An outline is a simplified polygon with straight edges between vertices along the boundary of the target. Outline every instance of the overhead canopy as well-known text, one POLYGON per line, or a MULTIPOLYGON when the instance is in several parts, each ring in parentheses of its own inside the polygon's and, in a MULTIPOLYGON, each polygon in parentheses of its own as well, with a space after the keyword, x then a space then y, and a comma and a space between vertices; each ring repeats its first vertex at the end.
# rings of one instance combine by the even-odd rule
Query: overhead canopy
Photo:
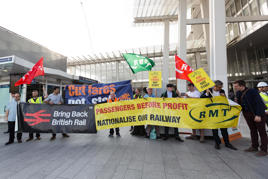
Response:
MULTIPOLYGON (((178 5, 179 1, 177 0, 135 0, 134 17, 134 23, 154 23, 161 22, 166 20, 173 21, 177 21, 178 19, 178 5)), ((188 8, 192 8, 192 11, 197 11, 193 13, 196 15, 200 14, 200 1, 198 0, 187 0, 187 4, 188 8)))
MULTIPOLYGON (((148 47, 132 49, 116 51, 109 53, 101 53, 97 54, 74 57, 68 58, 68 66, 82 65, 91 64, 106 63, 120 61, 124 61, 124 59, 122 55, 124 53, 134 53, 151 58, 162 57, 163 55, 163 46, 151 46, 153 47, 148 47)), ((173 56, 177 53, 177 45, 175 44, 171 44, 170 47, 169 53, 172 57, 173 56)), ((206 51, 204 47, 200 48, 196 48, 187 50, 187 53, 202 52, 206 51)))

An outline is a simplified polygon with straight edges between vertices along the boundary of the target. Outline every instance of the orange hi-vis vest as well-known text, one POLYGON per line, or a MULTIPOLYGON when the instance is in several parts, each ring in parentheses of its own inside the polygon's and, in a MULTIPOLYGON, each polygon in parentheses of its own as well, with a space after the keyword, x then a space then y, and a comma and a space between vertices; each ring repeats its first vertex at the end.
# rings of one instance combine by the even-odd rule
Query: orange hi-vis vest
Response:
POLYGON ((108 99, 108 101, 106 102, 110 103, 119 101, 118 97, 117 99, 116 97, 113 102, 112 99, 108 99))

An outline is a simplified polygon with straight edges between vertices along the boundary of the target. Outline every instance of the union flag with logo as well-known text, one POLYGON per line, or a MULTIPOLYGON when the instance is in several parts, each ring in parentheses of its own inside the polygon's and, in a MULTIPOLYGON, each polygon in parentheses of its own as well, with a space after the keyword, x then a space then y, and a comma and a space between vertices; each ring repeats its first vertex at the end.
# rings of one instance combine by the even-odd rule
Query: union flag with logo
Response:
POLYGON ((191 67, 180 58, 179 57, 175 55, 175 63, 176 71, 175 69, 176 73, 176 79, 181 79, 188 80, 190 83, 191 81, 188 76, 188 74, 194 71, 191 67))
POLYGON ((27 72, 24 76, 15 83, 15 86, 18 86, 22 84, 31 84, 32 80, 37 76, 44 76, 43 58, 44 57, 41 57, 41 59, 35 64, 31 70, 27 72))

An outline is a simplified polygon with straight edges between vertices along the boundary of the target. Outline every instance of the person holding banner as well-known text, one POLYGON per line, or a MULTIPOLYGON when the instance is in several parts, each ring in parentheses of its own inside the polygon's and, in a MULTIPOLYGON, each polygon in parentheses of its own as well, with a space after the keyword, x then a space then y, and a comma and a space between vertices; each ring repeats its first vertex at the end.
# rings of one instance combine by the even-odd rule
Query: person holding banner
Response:
MULTIPOLYGON (((54 87, 53 92, 53 93, 48 96, 44 101, 44 103, 52 105, 56 105, 54 104, 58 105, 63 104, 63 100, 61 95, 60 92, 60 88, 58 87, 54 87)), ((56 133, 52 133, 52 136, 50 140, 52 141, 56 139, 56 133)), ((62 135, 64 138, 69 137, 69 135, 65 133, 62 133, 62 135)))
MULTIPOLYGON (((114 91, 111 91, 108 99, 107 102, 110 103, 119 101, 118 97, 117 99, 116 96, 116 95, 114 91)), ((114 129, 112 128, 111 127, 109 137, 113 137, 114 133, 114 129)), ((119 138, 120 136, 119 128, 115 128, 116 134, 119 138)))
MULTIPOLYGON (((6 111, 6 114, 5 118, 8 122, 9 140, 5 145, 8 145, 14 143, 15 133, 15 125, 17 117, 17 112, 18 104, 20 103, 20 99, 21 95, 19 93, 15 93, 14 98, 14 100, 10 100, 12 101, 8 104, 6 111)), ((18 143, 22 143, 21 137, 22 139, 22 134, 21 132, 17 132, 17 137, 18 143)))
MULTIPOLYGON (((156 135, 157 137, 155 138, 159 139, 160 137, 160 133, 159 126, 157 126, 147 125, 146 130, 146 132, 145 137, 148 138, 150 137, 150 135, 152 127, 156 128, 155 129, 156 135)), ((153 89, 151 88, 147 88, 146 91, 147 92, 144 96, 144 98, 149 98, 149 97, 153 98, 157 97, 153 94, 153 89)))
MULTIPOLYGON (((142 126, 131 126, 131 131, 130 129, 131 133, 129 134, 133 135, 137 135, 144 136, 146 132, 145 133, 145 129, 144 125, 140 125, 142 126)), ((138 99, 142 98, 141 92, 140 89, 137 88, 135 91, 135 94, 133 95, 133 99, 138 99)))
MULTIPOLYGON (((44 99, 47 98, 46 92, 44 88, 43 87, 43 92, 44 96, 39 96, 38 94, 38 90, 36 89, 32 91, 32 99, 31 97, 28 101, 28 103, 35 104, 43 104, 44 99)), ((29 138, 25 141, 28 142, 32 140, 33 140, 34 136, 34 135, 31 131, 29 134, 29 138)), ((40 133, 36 133, 36 138, 37 140, 41 140, 40 133)))
MULTIPOLYGON (((174 88, 173 84, 167 84, 167 89, 161 96, 161 97, 166 98, 174 98, 178 97, 178 93, 177 95, 176 91, 173 90, 174 88)), ((183 142, 185 141, 181 139, 179 135, 179 131, 178 128, 174 128, 174 133, 176 140, 178 140, 179 142, 183 142)), ((167 140, 169 136, 169 128, 171 127, 165 127, 165 138, 164 136, 163 140, 167 140)))
MULTIPOLYGON (((215 85, 213 88, 208 89, 202 93, 201 98, 212 98, 214 96, 225 96, 225 92, 222 88, 223 86, 223 82, 219 80, 214 81, 215 85)), ((237 150, 237 148, 236 148, 230 143, 229 139, 229 135, 227 129, 228 128, 220 128, 221 133, 223 137, 224 142, 226 147, 229 148, 233 150, 237 150)), ((218 133, 218 129, 212 129, 214 141, 215 141, 215 149, 220 149, 221 139, 219 137, 218 133)))
POLYGON ((265 127, 266 118, 265 111, 266 107, 262 100, 260 95, 259 95, 257 90, 247 88, 246 85, 245 81, 241 80, 238 80, 233 83, 234 88, 237 92, 236 97, 237 97, 237 101, 242 107, 242 111, 246 121, 250 130, 251 140, 252 144, 249 148, 244 151, 247 152, 258 152, 256 156, 265 156, 268 154, 267 151, 267 146, 268 142, 267 135, 265 127), (258 139, 260 135, 261 142, 260 151, 258 153, 259 141, 258 140, 258 139))
MULTIPOLYGON (((186 92, 185 96, 188 98, 200 98, 201 94, 198 90, 196 90, 194 85, 193 83, 189 83, 187 86, 188 88, 188 92, 186 92)), ((194 129, 191 131, 193 132, 191 136, 186 137, 186 139, 190 139, 194 140, 197 139, 196 132, 198 130, 194 129)), ((204 139, 204 129, 200 129, 200 143, 204 143, 205 142, 204 139)))

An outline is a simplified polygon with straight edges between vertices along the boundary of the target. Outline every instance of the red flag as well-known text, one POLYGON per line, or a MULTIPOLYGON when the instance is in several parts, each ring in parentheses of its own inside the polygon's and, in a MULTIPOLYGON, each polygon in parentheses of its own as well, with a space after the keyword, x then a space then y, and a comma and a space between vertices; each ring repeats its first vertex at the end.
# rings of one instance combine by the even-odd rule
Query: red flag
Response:
POLYGON ((188 76, 189 73, 193 72, 192 68, 182 60, 182 59, 175 55, 175 60, 176 68, 175 72, 176 70, 176 79, 182 79, 187 80, 191 82, 191 81, 188 76))
POLYGON ((37 76, 44 76, 43 59, 43 57, 41 57, 41 59, 34 65, 32 69, 25 74, 22 78, 15 83, 15 86, 18 86, 22 84, 31 84, 32 80, 37 76))

